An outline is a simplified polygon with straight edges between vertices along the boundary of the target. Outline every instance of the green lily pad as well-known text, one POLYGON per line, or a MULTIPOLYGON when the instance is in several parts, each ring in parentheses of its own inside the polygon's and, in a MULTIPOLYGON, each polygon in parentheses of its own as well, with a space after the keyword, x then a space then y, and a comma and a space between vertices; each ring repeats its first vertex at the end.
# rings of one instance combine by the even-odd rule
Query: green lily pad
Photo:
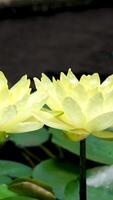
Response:
MULTIPOLYGON (((113 200, 113 194, 108 191, 106 190, 108 189, 98 188, 97 186, 97 188, 89 186, 87 188, 87 200, 97 200, 95 199, 104 200, 113 200)), ((65 190, 65 194, 64 199, 67 200, 79 200, 79 182, 73 181, 72 181, 66 186, 65 190)))
POLYGON ((33 178, 52 187, 53 191, 58 199, 63 199, 64 191, 65 187, 69 181, 70 182, 73 178, 77 179, 78 177, 78 169, 74 165, 67 163, 59 161, 61 162, 59 162, 56 160, 49 159, 49 160, 44 161, 35 167, 34 171, 33 172, 33 178))
MULTIPOLYGON (((86 155, 87 159, 101 163, 108 164, 113 164, 113 141, 109 141, 97 138, 93 136, 89 136, 86 140, 86 155)), ((55 129, 50 128, 49 130, 52 135, 52 142, 60 146, 69 151, 78 155, 80 155, 80 146, 79 142, 73 142, 66 138, 62 131, 55 129)))
POLYGON ((24 147, 29 147, 36 146, 40 145, 48 140, 49 136, 49 131, 48 133, 47 129, 43 128, 41 129, 27 133, 14 134, 10 134, 9 139, 10 140, 14 142, 17 146, 24 147))
MULTIPOLYGON (((106 166, 96 167, 88 170, 87 173, 87 199, 90 200, 94 200, 99 198, 99 200, 109 200, 107 199, 113 200, 113 165, 109 166, 106 166)), ((65 200, 75 200, 73 199, 79 200, 79 182, 78 180, 76 181, 74 180, 67 184, 67 185, 65 189, 65 200)))
POLYGON ((5 160, 0 160, 0 176, 4 176, 15 177, 13 178, 18 177, 30 177, 32 174, 32 168, 29 167, 23 164, 17 162, 5 160))
POLYGON ((0 185, 0 200, 8 197, 12 197, 16 196, 16 193, 13 192, 8 189, 7 185, 3 184, 4 185, 0 185))
POLYGON ((14 199, 19 200, 39 200, 37 199, 36 199, 24 196, 16 196, 14 197, 10 197, 2 199, 0 200, 16 200, 14 199))
POLYGON ((0 184, 8 184, 12 182, 12 179, 8 176, 0 176, 0 184))

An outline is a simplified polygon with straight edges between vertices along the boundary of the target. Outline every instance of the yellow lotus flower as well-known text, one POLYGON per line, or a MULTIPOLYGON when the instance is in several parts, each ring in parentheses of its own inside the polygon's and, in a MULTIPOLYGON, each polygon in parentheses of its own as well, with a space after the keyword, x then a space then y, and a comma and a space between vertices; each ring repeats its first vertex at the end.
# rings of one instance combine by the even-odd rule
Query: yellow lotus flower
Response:
POLYGON ((13 87, 9 89, 8 87, 7 80, 2 72, 0 72, 0 136, 1 138, 3 134, 10 133, 16 133, 32 131, 40 128, 44 125, 43 124, 42 122, 36 120, 36 119, 32 114, 34 110, 38 113, 38 112, 45 102, 46 96, 43 92, 40 91, 39 93, 35 92, 31 94, 30 84, 30 80, 29 79, 28 80, 26 75, 21 78, 13 87))
POLYGON ((55 80, 55 78, 51 81, 46 75, 42 74, 41 82, 39 79, 35 78, 34 79, 36 85, 37 91, 43 90, 47 93, 49 97, 47 103, 48 108, 42 110, 38 116, 35 112, 34 114, 37 119, 42 121, 45 124, 51 127, 63 130, 64 133, 72 140, 76 141, 85 138, 90 134, 103 138, 113 138, 113 133, 111 129, 113 125, 113 75, 109 76, 101 85, 99 76, 96 72, 92 75, 87 75, 89 76, 83 75, 81 76, 80 80, 77 79, 70 68, 66 76, 62 71, 60 75, 60 80, 55 80))

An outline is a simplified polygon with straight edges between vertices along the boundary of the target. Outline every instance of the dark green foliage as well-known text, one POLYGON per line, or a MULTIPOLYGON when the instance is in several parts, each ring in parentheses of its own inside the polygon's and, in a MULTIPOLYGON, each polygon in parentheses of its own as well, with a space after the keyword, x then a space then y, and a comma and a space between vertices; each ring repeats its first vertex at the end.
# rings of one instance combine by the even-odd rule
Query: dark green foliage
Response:
MULTIPOLYGON (((33 164, 33 168, 21 163, 8 160, 0 160, 0 200, 56 200, 75 200, 73 199, 79 200, 79 179, 80 175, 79 170, 79 165, 77 159, 77 155, 79 161, 79 142, 72 142, 67 139, 62 131, 50 128, 48 129, 43 128, 38 131, 29 133, 24 134, 20 134, 11 135, 10 140, 13 141, 21 153, 26 148, 24 159, 27 159, 29 165, 33 164), (34 147, 40 150, 41 155, 46 154, 46 157, 41 159, 38 163, 34 163, 34 157, 37 157, 37 153, 31 151, 34 147)), ((101 200, 113 200, 113 166, 110 164, 113 164, 113 141, 104 141, 92 136, 91 136, 86 139, 87 145, 87 159, 90 159, 91 168, 87 169, 87 192, 88 200, 94 200, 99 198, 101 200), (106 164, 105 166, 100 166, 101 163, 106 164), (95 163, 97 167, 95 169, 95 163)))

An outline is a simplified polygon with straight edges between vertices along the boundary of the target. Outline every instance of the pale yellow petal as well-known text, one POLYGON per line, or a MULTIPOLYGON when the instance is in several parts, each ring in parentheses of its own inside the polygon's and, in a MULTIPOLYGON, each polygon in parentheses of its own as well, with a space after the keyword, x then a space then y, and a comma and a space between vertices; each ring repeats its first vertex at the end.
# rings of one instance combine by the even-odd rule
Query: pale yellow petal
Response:
POLYGON ((108 76, 106 79, 105 79, 101 85, 102 88, 105 88, 103 87, 108 88, 112 86, 113 86, 113 75, 108 76))
POLYGON ((10 123, 6 124, 7 126, 8 127, 15 126, 15 124, 16 124, 23 121, 27 119, 31 116, 32 116, 33 111, 35 111, 37 114, 38 112, 43 106, 44 105, 45 105, 47 99, 48 98, 43 95, 43 97, 39 95, 38 97, 39 92, 35 92, 33 93, 28 97, 24 97, 21 101, 17 102, 15 106, 17 111, 17 114, 14 119, 10 120, 10 123))
POLYGON ((46 75, 42 73, 41 82, 39 79, 35 78, 34 79, 35 85, 37 89, 37 91, 39 91, 40 93, 41 89, 45 91, 43 92, 49 93, 50 90, 54 88, 52 82, 51 81, 46 75))
MULTIPOLYGON (((63 90, 57 81, 56 83, 50 84, 52 85, 48 88, 47 92, 49 97, 47 101, 47 105, 53 110, 61 110, 61 99, 59 98, 62 98, 61 92, 63 95, 63 90)), ((65 95, 65 92, 64 93, 65 95)))
POLYGON ((9 134, 10 133, 21 133, 28 132, 32 131, 37 130, 43 127, 43 123, 42 123, 38 121, 33 121, 35 122, 31 121, 31 123, 28 119, 28 122, 22 122, 18 124, 16 124, 13 128, 13 126, 7 130, 9 134))
POLYGON ((56 94, 56 91, 54 83, 52 83, 48 77, 46 75, 42 74, 42 78, 40 82, 37 78, 34 78, 35 84, 37 89, 37 93, 38 92, 42 91, 45 92, 46 95, 50 97, 48 98, 46 103, 47 103, 48 106, 52 109, 59 109, 57 110, 61 109, 61 103, 60 103, 56 94))
POLYGON ((94 131, 98 132, 96 131, 102 131, 103 130, 111 127, 113 123, 113 112, 107 112, 109 113, 105 113, 98 116, 90 121, 89 121, 87 126, 91 132, 96 132, 94 131))
POLYGON ((38 78, 34 77, 34 80, 33 78, 35 85, 36 89, 38 90, 36 91, 44 90, 44 86, 38 78))
POLYGON ((104 102, 103 106, 104 112, 109 112, 113 111, 113 91, 111 92, 107 93, 109 94, 104 95, 104 102))
POLYGON ((102 130, 104 131, 99 131, 95 132, 97 131, 93 132, 92 131, 92 135, 93 135, 100 138, 107 139, 112 139, 113 137, 113 131, 112 131, 102 130))
POLYGON ((1 90, 0 93, 0 110, 4 109, 4 107, 8 106, 10 104, 9 97, 9 90, 5 88, 1 90))
POLYGON ((85 139, 89 134, 87 131, 83 130, 72 130, 74 131, 66 132, 67 131, 64 132, 69 139, 73 141, 79 141, 85 139))
POLYGON ((28 77, 26 75, 22 77, 10 90, 10 96, 11 94, 10 99, 10 100, 12 104, 16 103, 16 102, 21 100, 25 95, 30 95, 30 90, 31 92, 30 85, 30 80, 26 78, 28 77))
POLYGON ((60 80, 57 80, 57 82, 62 88, 65 93, 66 93, 67 90, 68 92, 68 94, 70 90, 72 86, 72 85, 65 74, 62 72, 61 72, 60 76, 60 80))
POLYGON ((92 87, 92 89, 99 86, 100 84, 100 78, 98 74, 99 73, 94 73, 93 75, 89 75, 85 76, 87 75, 82 75, 80 79, 80 83, 86 88, 88 89, 86 90, 90 90, 92 87))
POLYGON ((0 131, 2 131, 2 126, 4 126, 4 124, 8 123, 8 122, 14 118, 15 118, 16 114, 17 116, 17 111, 15 106, 9 106, 5 108, 1 111, 0 118, 0 131))
POLYGON ((50 110, 49 114, 50 113, 55 117, 59 119, 62 119, 58 117, 60 117, 64 114, 63 111, 53 111, 50 110))
POLYGON ((44 85, 45 83, 45 87, 49 87, 52 83, 50 79, 43 73, 42 74, 41 81, 44 85))
POLYGON ((62 71, 60 74, 60 82, 59 80, 60 84, 64 87, 62 88, 68 90, 71 88, 69 87, 74 87, 78 82, 78 80, 72 72, 71 69, 69 69, 67 75, 65 75, 62 71))
POLYGON ((74 85, 78 83, 78 80, 71 70, 72 69, 69 69, 67 75, 67 77, 71 84, 75 84, 74 85))
POLYGON ((56 85, 55 83, 55 89, 57 96, 57 97, 61 103, 63 101, 67 94, 66 95, 66 90, 64 90, 64 89, 60 83, 60 81, 57 81, 56 85))
POLYGON ((97 92, 96 95, 93 96, 89 99, 87 107, 85 113, 86 111, 86 115, 87 119, 91 119, 90 120, 101 114, 103 111, 103 98, 102 94, 97 92))
POLYGON ((103 94, 105 96, 111 92, 113 91, 113 75, 110 75, 109 77, 105 79, 105 81, 101 84, 100 89, 100 90, 103 94))
POLYGON ((32 114, 29 110, 24 109, 26 110, 22 109, 24 110, 22 110, 18 112, 17 111, 17 115, 10 119, 5 123, 3 124, 1 128, 3 129, 1 130, 10 130, 13 126, 13 128, 18 124, 26 120, 33 115, 32 114))
POLYGON ((28 110, 30 108, 34 108, 38 110, 41 109, 44 104, 46 104, 48 98, 47 94, 42 91, 38 92, 35 92, 30 95, 27 102, 26 107, 28 107, 28 110))
MULTIPOLYGON (((37 108, 35 103, 35 107, 33 103, 33 105, 30 104, 29 106, 28 100, 29 102, 29 97, 27 96, 25 96, 22 100, 18 101, 14 106, 14 107, 16 111, 16 113, 14 117, 12 118, 10 117, 8 121, 2 126, 2 129, 8 129, 15 126, 16 124, 21 122, 27 119, 31 116, 32 116, 32 112, 34 108, 36 111, 39 109, 37 105, 37 108)), ((41 101, 39 105, 41 106, 40 104, 42 103, 41 101)))
POLYGON ((1 90, 6 89, 8 89, 8 82, 3 72, 1 70, 0 73, 0 93, 1 91, 1 90))
POLYGON ((49 112, 45 111, 39 111, 38 114, 34 112, 33 111, 34 117, 36 117, 37 120, 40 121, 46 125, 51 127, 63 130, 69 130, 73 128, 72 126, 66 123, 59 119, 58 118, 53 111, 53 115, 52 112, 48 111, 49 112))
POLYGON ((98 73, 94 73, 94 75, 93 73, 91 77, 93 84, 100 85, 100 78, 98 73))
POLYGON ((87 93, 84 87, 83 88, 83 84, 82 86, 79 82, 74 89, 73 87, 73 89, 70 96, 76 101, 77 101, 77 102, 82 109, 83 110, 85 110, 87 105, 88 97, 87 93))
POLYGON ((60 80, 66 82, 68 81, 67 77, 62 71, 60 74, 60 80))
POLYGON ((69 97, 65 98, 62 104, 64 112, 64 113, 67 117, 69 119, 69 123, 71 122, 73 125, 74 126, 77 128, 85 127, 84 126, 85 122, 85 118, 82 113, 81 109, 76 101, 69 97))

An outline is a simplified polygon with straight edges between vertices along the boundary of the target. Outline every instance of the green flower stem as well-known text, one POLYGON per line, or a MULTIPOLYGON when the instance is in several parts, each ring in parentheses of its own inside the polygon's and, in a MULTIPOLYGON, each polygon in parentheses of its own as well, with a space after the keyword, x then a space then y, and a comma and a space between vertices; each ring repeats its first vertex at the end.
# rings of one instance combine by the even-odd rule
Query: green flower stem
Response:
POLYGON ((86 185, 86 140, 84 139, 85 140, 81 140, 80 143, 80 200, 87 200, 87 196, 86 185))
POLYGON ((31 167, 35 167, 35 165, 31 159, 27 154, 23 152, 22 154, 25 159, 27 160, 31 167))
POLYGON ((38 156, 34 154, 29 150, 27 148, 23 148, 24 152, 30 157, 34 159, 39 162, 41 162, 41 160, 38 156))
POLYGON ((39 149, 42 149, 46 154, 47 155, 51 158, 55 159, 56 157, 48 148, 43 145, 38 146, 41 148, 39 149))

